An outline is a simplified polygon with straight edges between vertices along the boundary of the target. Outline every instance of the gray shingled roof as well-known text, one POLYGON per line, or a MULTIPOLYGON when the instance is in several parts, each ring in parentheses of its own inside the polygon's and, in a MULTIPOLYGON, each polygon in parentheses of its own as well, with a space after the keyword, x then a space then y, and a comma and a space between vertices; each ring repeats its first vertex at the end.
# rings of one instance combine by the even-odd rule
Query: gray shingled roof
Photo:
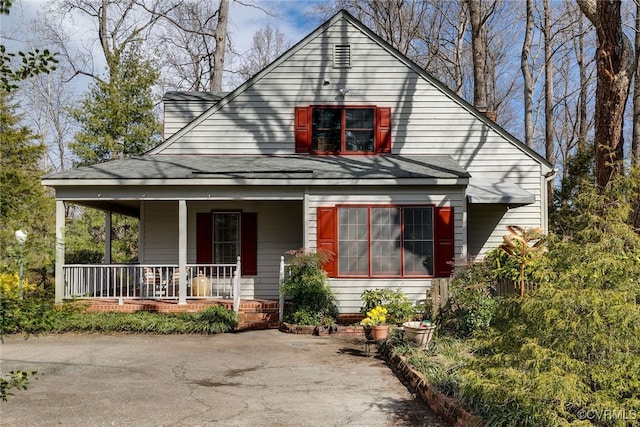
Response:
POLYGON ((122 184, 125 180, 217 179, 243 178, 248 179, 351 179, 392 179, 415 178, 448 179, 466 178, 470 176, 458 163, 448 156, 398 156, 394 155, 374 156, 320 156, 298 155, 272 156, 196 156, 174 155, 148 155, 87 166, 48 175, 43 178, 44 183, 55 180, 106 180, 113 179, 122 184))

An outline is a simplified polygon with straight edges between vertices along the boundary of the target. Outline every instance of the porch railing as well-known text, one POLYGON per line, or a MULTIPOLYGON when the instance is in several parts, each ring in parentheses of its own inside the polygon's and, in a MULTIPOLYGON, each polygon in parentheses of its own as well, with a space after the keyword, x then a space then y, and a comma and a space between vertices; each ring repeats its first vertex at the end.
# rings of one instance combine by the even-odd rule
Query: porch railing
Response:
MULTIPOLYGON (((159 299, 179 299, 179 291, 180 271, 177 265, 126 264, 108 265, 74 265, 64 265, 64 298, 97 298, 110 299, 114 298, 159 299)), ((186 298, 233 298, 235 307, 237 301, 239 306, 240 288, 240 259, 236 264, 187 264, 186 269, 186 298)))

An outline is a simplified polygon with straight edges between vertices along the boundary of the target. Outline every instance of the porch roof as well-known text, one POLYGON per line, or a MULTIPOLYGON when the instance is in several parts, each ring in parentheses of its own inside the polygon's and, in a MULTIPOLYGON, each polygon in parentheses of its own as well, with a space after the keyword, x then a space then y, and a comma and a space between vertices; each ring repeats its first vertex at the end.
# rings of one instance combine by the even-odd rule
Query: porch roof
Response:
POLYGON ((357 155, 351 156, 322 156, 300 155, 266 156, 231 156, 146 155, 87 166, 47 175, 42 179, 43 184, 52 186, 77 185, 106 185, 114 183, 121 185, 169 184, 182 185, 192 185, 235 181, 246 184, 250 181, 267 181, 271 184, 275 184, 279 181, 297 181, 311 186, 315 180, 393 180, 406 179, 432 181, 421 184, 433 184, 441 180, 452 180, 451 184, 466 184, 470 174, 449 156, 401 156, 395 155, 375 156, 357 155))
POLYGON ((535 202, 535 196, 514 183, 503 181, 492 181, 472 178, 469 182, 467 189, 467 199, 469 203, 478 204, 505 204, 514 206, 531 204, 535 202))

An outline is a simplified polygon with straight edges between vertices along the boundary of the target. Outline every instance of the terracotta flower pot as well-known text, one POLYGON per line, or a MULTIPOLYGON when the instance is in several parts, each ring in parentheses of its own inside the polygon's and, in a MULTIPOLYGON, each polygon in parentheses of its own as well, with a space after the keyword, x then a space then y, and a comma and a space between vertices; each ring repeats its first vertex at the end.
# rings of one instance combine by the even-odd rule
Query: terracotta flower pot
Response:
POLYGON ((372 329, 372 336, 374 340, 378 341, 386 339, 387 335, 388 335, 389 325, 381 325, 377 326, 373 326, 372 329))

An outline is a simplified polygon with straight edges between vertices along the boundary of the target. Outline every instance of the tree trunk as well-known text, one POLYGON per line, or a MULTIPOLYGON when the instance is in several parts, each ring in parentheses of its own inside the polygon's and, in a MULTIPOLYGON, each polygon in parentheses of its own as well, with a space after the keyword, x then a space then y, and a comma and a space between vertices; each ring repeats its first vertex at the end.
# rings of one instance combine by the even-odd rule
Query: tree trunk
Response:
POLYGON ((476 107, 487 108, 487 90, 486 67, 486 40, 484 36, 483 24, 482 20, 480 0, 467 0, 471 25, 472 46, 474 77, 474 104, 476 107))
POLYGON ((218 21, 215 33, 215 38, 216 44, 214 52, 214 58, 213 71, 210 83, 210 91, 222 91, 222 80, 226 42, 229 7, 229 0, 221 0, 218 15, 218 21))
POLYGON ((613 178, 623 172, 623 116, 629 92, 631 77, 635 67, 633 52, 630 41, 623 32, 620 9, 621 2, 614 2, 590 0, 577 0, 580 8, 595 27, 597 36, 596 63, 597 76, 595 118, 595 167, 596 183, 600 189, 604 189, 613 178))
POLYGON ((578 20, 577 51, 576 55, 579 69, 580 90, 579 97, 579 109, 578 118, 579 122, 578 133, 578 149, 583 151, 586 147, 586 143, 588 130, 587 109, 587 94, 588 90, 587 67, 584 52, 585 52, 584 45, 584 22, 581 16, 578 20))
POLYGON ((638 69, 638 59, 640 56, 640 3, 636 3, 635 30, 635 59, 636 63, 634 89, 633 96, 633 128, 631 150, 631 163, 635 166, 640 166, 640 73, 638 69))
MULTIPOLYGON (((545 156, 548 162, 553 165, 555 164, 555 158, 554 143, 555 137, 554 114, 553 110, 554 104, 554 92, 553 88, 554 80, 554 65, 552 60, 553 50, 551 15, 549 0, 544 0, 543 4, 544 14, 543 32, 544 34, 544 48, 545 64, 544 68, 545 78, 545 156)), ((552 206, 554 195, 554 185, 553 181, 548 181, 547 186, 548 206, 552 206)))
POLYGON ((534 24, 533 20, 534 14, 533 0, 526 0, 526 21, 525 36, 522 49, 521 60, 521 70, 523 75, 524 85, 524 136, 526 145, 531 148, 533 147, 533 139, 534 135, 533 126, 533 87, 534 85, 532 72, 529 63, 529 58, 531 50, 534 24))

